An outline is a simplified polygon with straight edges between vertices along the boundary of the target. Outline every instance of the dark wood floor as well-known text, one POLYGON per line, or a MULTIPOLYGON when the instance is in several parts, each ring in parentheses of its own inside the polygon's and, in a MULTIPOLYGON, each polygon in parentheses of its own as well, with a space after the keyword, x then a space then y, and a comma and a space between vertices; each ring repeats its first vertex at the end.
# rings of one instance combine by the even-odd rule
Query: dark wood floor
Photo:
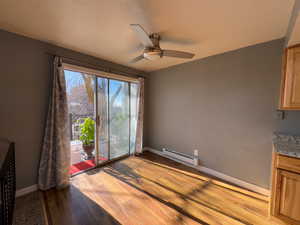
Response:
POLYGON ((44 198, 49 221, 49 225, 94 225, 99 224, 103 225, 118 224, 134 225, 203 224, 225 224, 229 225, 242 224, 267 225, 276 224, 285 224, 278 221, 269 221, 268 216, 268 203, 265 197, 225 183, 204 175, 188 167, 172 161, 150 153, 146 153, 140 157, 131 157, 74 177, 70 188, 63 190, 52 190, 44 193, 44 198))

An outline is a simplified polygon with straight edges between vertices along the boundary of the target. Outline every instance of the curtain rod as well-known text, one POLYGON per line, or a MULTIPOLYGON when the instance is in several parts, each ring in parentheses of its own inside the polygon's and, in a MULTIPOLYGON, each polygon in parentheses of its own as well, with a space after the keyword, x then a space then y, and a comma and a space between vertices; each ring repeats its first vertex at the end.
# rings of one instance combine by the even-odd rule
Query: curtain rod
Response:
POLYGON ((129 76, 140 77, 145 79, 147 78, 141 75, 133 74, 128 73, 113 69, 109 68, 106 68, 98 65, 92 64, 88 62, 78 60, 73 58, 67 57, 60 55, 55 54, 48 52, 45 53, 45 54, 53 56, 57 56, 62 58, 63 59, 70 60, 76 63, 76 62, 82 65, 83 64, 89 65, 93 67, 96 69, 100 70, 104 72, 113 73, 123 75, 129 76))

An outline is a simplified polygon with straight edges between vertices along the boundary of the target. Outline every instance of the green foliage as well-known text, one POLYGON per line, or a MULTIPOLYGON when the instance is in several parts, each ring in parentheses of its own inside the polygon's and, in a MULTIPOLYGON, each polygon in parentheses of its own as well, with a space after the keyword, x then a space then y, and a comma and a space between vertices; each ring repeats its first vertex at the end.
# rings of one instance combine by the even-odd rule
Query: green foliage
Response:
POLYGON ((115 118, 114 118, 119 126, 122 126, 120 125, 128 120, 128 115, 126 115, 126 114, 122 112, 119 112, 115 114, 115 118))
POLYGON ((95 121, 88 117, 88 119, 87 117, 81 125, 80 123, 81 134, 79 138, 82 142, 85 145, 89 145, 93 143, 94 142, 95 128, 95 121))

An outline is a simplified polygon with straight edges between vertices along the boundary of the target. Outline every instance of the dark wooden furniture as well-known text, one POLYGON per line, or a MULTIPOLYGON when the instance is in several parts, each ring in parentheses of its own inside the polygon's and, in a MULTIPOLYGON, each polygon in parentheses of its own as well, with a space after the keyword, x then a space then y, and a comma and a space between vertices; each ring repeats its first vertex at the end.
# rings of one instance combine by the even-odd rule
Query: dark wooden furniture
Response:
POLYGON ((0 156, 0 189, 1 193, 0 204, 0 225, 11 225, 13 221, 13 216, 15 201, 16 186, 15 163, 15 147, 14 143, 10 143, 8 149, 4 150, 1 149, 0 156))

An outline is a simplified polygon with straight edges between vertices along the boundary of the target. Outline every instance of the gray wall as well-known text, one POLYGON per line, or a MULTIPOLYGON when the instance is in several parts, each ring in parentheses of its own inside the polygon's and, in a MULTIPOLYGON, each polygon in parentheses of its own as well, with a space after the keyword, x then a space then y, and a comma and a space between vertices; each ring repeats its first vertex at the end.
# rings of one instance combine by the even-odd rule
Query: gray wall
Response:
POLYGON ((194 149, 199 149, 201 164, 207 167, 256 185, 267 188, 269 187, 270 168, 272 147, 271 143, 272 133, 277 130, 295 134, 300 133, 300 112, 288 112, 286 120, 276 120, 276 109, 278 101, 281 71, 281 59, 284 40, 276 40, 265 43, 186 63, 151 73, 146 83, 145 145, 157 149, 165 147, 191 155, 194 149))
POLYGON ((38 41, 20 36, 0 30, 0 122, 0 138, 7 138, 16 142, 16 158, 17 180, 17 188, 21 188, 36 184, 37 170, 40 156, 40 152, 46 116, 52 79, 51 81, 52 56, 45 54, 48 52, 66 56, 95 65, 94 68, 103 66, 118 70, 135 74, 142 74, 138 71, 131 69, 102 60, 38 41))

